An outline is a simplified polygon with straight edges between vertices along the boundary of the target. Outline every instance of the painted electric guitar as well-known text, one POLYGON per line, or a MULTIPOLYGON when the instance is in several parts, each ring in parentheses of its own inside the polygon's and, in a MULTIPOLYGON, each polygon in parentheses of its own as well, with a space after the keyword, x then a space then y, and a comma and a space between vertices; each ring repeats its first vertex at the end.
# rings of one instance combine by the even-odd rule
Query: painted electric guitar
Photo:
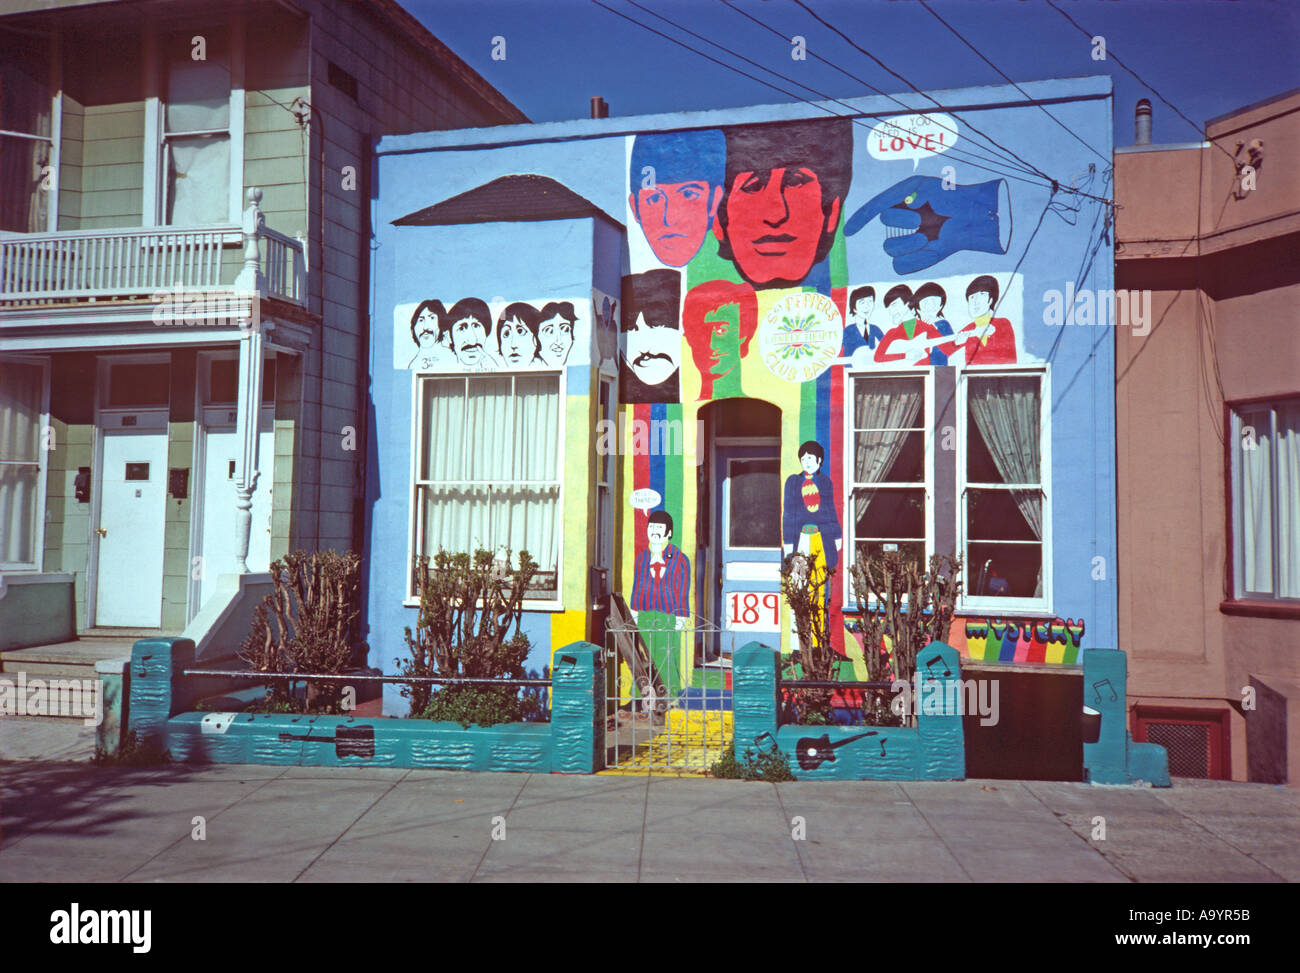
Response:
POLYGON ((374 728, 371 724, 359 726, 337 726, 335 737, 319 737, 286 733, 279 733, 279 741, 303 741, 317 743, 334 743, 337 758, 354 757, 371 759, 375 756, 374 728))
MULTIPOLYGON (((877 735, 877 731, 873 730, 845 738, 845 739, 832 743, 827 733, 815 738, 810 737, 799 739, 796 745, 796 755, 800 768, 804 770, 814 770, 826 762, 835 762, 835 756, 833 751, 850 743, 863 738, 877 735)), ((881 748, 881 755, 885 756, 884 737, 880 740, 881 748)))

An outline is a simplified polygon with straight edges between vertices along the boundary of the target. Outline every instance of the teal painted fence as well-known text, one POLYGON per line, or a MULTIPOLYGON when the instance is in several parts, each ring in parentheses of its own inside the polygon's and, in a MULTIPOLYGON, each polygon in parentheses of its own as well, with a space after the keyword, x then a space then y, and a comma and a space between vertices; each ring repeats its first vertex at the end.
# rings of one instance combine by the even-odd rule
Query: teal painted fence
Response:
POLYGON ((779 724, 779 662, 776 651, 753 642, 737 651, 733 658, 733 702, 735 713, 735 746, 738 757, 748 749, 757 751, 777 746, 789 759, 796 778, 812 780, 956 780, 965 778, 965 751, 960 709, 961 670, 959 654, 948 645, 934 641, 923 652, 928 660, 938 655, 946 675, 923 679, 921 695, 915 700, 917 727, 811 726, 779 724))
POLYGON ((574 643, 557 653, 552 678, 551 722, 464 727, 453 723, 401 718, 193 712, 194 701, 209 692, 200 680, 180 674, 194 665, 194 642, 180 638, 152 638, 135 642, 129 670, 127 725, 140 739, 169 749, 174 760, 203 763, 242 763, 315 766, 367 766, 494 771, 592 773, 604 768, 603 657, 600 648, 585 642, 574 643))
POLYGON ((1101 713, 1098 742, 1084 744, 1084 764, 1086 780, 1099 784, 1117 784, 1146 783, 1161 787, 1171 786, 1167 753, 1163 746, 1133 741, 1126 725, 1126 656, 1123 651, 1112 649, 1084 649, 1081 656, 1084 672, 1084 704, 1101 713))

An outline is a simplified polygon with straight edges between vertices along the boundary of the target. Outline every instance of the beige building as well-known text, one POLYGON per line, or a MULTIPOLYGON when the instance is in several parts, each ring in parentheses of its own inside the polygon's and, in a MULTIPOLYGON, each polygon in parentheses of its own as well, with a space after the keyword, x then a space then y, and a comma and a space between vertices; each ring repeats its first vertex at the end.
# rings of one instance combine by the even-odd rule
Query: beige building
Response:
POLYGON ((1209 121, 1207 143, 1149 145, 1149 106, 1139 106, 1139 144, 1116 150, 1116 287, 1153 293, 1148 328, 1116 328, 1120 648, 1128 652, 1132 734, 1168 747, 1172 774, 1294 784, 1300 780, 1300 402, 1300 171, 1300 91, 1292 91, 1209 121))
POLYGON ((258 571, 287 550, 356 547, 360 538, 369 338, 367 304, 371 146, 383 134, 527 121, 524 115, 392 0, 126 0, 92 3, 10 0, 0 21, 0 651, 90 632, 180 632, 196 616, 223 574, 258 571))

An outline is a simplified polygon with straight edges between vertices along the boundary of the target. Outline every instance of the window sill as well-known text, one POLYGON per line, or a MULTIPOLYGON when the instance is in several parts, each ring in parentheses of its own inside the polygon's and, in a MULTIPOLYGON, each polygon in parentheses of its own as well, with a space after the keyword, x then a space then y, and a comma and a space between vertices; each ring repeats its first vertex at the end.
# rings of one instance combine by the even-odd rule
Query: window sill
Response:
POLYGON ((1279 618, 1286 619, 1300 619, 1300 602, 1292 601, 1244 600, 1244 599, 1222 601, 1218 607, 1223 614, 1239 616, 1279 618))

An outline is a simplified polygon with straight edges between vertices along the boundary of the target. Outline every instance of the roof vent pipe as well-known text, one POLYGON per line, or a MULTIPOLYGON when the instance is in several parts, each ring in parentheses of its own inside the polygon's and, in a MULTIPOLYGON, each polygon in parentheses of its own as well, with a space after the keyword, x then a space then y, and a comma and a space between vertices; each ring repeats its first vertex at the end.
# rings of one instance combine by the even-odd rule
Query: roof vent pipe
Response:
POLYGON ((1143 98, 1137 102, 1134 119, 1135 129, 1135 145, 1151 145, 1151 132, 1152 110, 1150 100, 1143 98))
POLYGON ((591 119, 607 118, 609 114, 609 110, 608 105, 601 96, 592 96, 590 99, 590 115, 591 119))

